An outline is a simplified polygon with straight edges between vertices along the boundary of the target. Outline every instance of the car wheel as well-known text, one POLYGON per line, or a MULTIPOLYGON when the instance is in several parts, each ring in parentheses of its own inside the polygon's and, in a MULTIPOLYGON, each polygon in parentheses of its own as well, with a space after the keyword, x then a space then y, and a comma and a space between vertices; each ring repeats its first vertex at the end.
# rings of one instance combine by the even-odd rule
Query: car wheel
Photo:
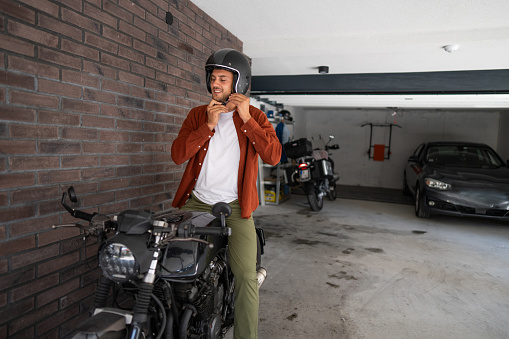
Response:
POLYGON ((416 187, 415 202, 415 215, 420 218, 429 218, 430 214, 427 209, 425 205, 425 198, 423 194, 421 194, 419 185, 416 187))

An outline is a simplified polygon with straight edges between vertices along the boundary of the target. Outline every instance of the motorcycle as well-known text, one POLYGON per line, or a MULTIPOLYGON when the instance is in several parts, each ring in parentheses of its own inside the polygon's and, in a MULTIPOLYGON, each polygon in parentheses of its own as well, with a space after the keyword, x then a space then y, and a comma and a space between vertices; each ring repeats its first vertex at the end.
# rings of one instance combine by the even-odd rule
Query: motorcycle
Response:
MULTIPOLYGON (((176 210, 153 213, 146 211, 126 210, 112 217, 96 213, 90 214, 70 207, 66 201, 78 202, 72 185, 62 196, 61 203, 72 216, 89 222, 84 224, 53 225, 53 228, 76 227, 85 232, 85 237, 92 236, 97 237, 99 243, 98 262, 102 271, 92 305, 91 316, 71 334, 71 338, 164 338, 168 339, 179 338, 223 338, 233 323, 235 293, 234 288, 234 278, 229 263, 228 237, 232 230, 226 226, 226 219, 231 213, 231 207, 225 203, 218 203, 213 206, 212 213, 176 210)), ((258 241, 258 262, 257 267, 258 289, 262 285, 267 273, 260 265, 265 239, 262 229, 257 229, 258 241)))
MULTIPOLYGON (((312 144, 308 139, 303 138, 284 144, 286 156, 295 160, 296 165, 291 176, 292 182, 297 182, 301 184, 306 195, 311 210, 316 211, 320 211, 323 207, 323 197, 326 196, 331 200, 335 200, 337 196, 336 187, 336 183, 339 179, 339 174, 334 171, 334 162, 330 155, 329 150, 336 150, 340 148, 338 144, 328 145, 335 137, 331 134, 328 141, 324 145, 323 149, 317 148, 313 150, 312 144)), ((320 135, 320 140, 323 140, 320 135)))

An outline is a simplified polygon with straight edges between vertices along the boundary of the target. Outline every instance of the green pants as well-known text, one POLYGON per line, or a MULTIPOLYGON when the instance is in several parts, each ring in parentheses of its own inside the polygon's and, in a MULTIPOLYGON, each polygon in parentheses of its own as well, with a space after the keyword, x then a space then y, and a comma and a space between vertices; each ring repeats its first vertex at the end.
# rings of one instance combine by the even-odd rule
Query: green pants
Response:
MULTIPOLYGON (((235 301, 234 324, 234 339, 257 339, 259 298, 258 293, 258 285, 256 275, 257 237, 254 222, 252 216, 248 219, 241 218, 241 209, 237 199, 229 204, 232 208, 232 215, 226 219, 227 226, 232 229, 232 234, 228 239, 231 269, 235 277, 235 301)), ((205 211, 210 213, 212 206, 204 203, 193 195, 182 208, 184 210, 205 211)))

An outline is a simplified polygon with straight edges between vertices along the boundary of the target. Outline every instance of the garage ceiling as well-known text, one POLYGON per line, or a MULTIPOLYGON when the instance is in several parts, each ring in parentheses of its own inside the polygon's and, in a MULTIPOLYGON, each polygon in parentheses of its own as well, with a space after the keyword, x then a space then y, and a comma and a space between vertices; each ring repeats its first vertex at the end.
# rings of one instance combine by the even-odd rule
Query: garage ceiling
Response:
MULTIPOLYGON (((353 1, 337 0, 271 0, 245 1, 221 0, 193 0, 196 5, 244 42, 244 53, 252 58, 253 80, 253 94, 285 105, 315 107, 321 106, 334 107, 416 107, 509 108, 509 79, 504 78, 509 67, 509 0, 409 0, 405 1, 395 0, 384 1, 364 0, 353 1), (370 75, 377 86, 384 85, 382 74, 403 73, 421 73, 417 78, 432 72, 487 70, 502 70, 493 90, 484 91, 482 95, 458 94, 445 96, 407 91, 371 95, 377 92, 357 93, 337 92, 341 95, 309 95, 271 92, 255 86, 258 76, 273 76, 270 81, 277 83, 282 79, 291 79, 302 86, 310 79, 302 75, 318 75, 318 66, 329 66, 329 74, 321 74, 324 80, 342 75, 361 76, 370 75), (457 49, 451 54, 442 48, 447 45, 457 45, 457 49)), ((461 87, 461 80, 453 77, 446 77, 453 87, 456 82, 461 87)), ((319 78, 313 81, 323 81, 319 78)))

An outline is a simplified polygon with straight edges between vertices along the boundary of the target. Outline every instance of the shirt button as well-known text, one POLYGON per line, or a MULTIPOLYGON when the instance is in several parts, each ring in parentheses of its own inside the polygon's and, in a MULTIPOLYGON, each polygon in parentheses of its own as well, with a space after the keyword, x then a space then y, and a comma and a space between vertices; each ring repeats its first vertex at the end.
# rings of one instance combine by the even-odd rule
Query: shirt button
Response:
POLYGON ((244 132, 247 132, 247 130, 244 130, 244 132))
POLYGON ((256 142, 253 142, 253 146, 255 143, 256 142))
POLYGON ((198 146, 198 148, 201 148, 201 146, 198 146))
POLYGON ((206 148, 204 148, 204 151, 206 151, 206 148))
POLYGON ((203 164, 199 163, 199 167, 200 166, 203 164))

